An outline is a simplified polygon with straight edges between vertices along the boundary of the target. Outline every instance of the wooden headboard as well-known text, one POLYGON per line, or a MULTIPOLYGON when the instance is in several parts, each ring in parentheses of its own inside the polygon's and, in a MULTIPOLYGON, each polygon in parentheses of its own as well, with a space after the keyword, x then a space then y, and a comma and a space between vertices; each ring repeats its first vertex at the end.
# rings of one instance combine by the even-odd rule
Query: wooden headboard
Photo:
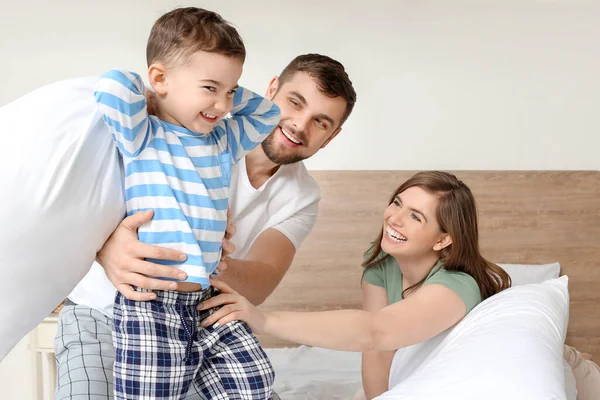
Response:
MULTIPOLYGON (((480 240, 483 255, 492 262, 533 264, 561 262, 561 274, 569 276, 569 288, 571 300, 567 343, 600 359, 600 171, 455 171, 454 173, 470 187, 476 198, 479 210, 480 240)), ((321 186, 322 196, 318 220, 314 229, 298 252, 292 266, 280 285, 262 307, 267 310, 292 310, 307 311, 361 307, 360 279, 362 254, 381 229, 383 211, 390 196, 400 183, 414 174, 410 171, 311 171, 321 186)), ((293 345, 262 336, 260 341, 268 347, 293 345)))

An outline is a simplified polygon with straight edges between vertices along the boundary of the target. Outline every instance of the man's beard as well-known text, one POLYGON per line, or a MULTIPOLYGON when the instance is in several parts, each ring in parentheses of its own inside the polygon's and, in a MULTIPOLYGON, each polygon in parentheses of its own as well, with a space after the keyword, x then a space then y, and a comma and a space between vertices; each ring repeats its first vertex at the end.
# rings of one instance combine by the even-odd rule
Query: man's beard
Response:
POLYGON ((308 158, 300 154, 296 154, 284 155, 281 151, 276 148, 274 141, 274 136, 270 135, 261 143, 263 150, 268 158, 274 163, 281 165, 291 164, 296 163, 303 160, 308 158))

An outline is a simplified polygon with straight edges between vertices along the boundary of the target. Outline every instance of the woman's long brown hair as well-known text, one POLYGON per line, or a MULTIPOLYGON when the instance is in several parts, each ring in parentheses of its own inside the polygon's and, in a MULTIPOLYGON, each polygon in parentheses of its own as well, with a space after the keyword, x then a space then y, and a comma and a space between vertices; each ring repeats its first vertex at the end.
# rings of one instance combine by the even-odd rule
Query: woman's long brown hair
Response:
MULTIPOLYGON (((452 244, 442 250, 441 255, 443 266, 446 270, 464 272, 473 277, 478 285, 483 300, 511 286, 511 280, 508 274, 497 265, 486 260, 480 253, 476 202, 470 188, 450 173, 435 171, 417 173, 397 188, 391 197, 389 205, 393 202, 397 195, 412 187, 418 187, 437 197, 438 201, 437 212, 437 218, 441 231, 449 234, 452 239, 452 244)), ((365 271, 377 265, 390 256, 382 250, 381 245, 383 234, 382 229, 377 238, 367 253, 367 258, 363 263, 365 271)), ((402 291, 402 297, 419 288, 424 283, 425 279, 402 291)))

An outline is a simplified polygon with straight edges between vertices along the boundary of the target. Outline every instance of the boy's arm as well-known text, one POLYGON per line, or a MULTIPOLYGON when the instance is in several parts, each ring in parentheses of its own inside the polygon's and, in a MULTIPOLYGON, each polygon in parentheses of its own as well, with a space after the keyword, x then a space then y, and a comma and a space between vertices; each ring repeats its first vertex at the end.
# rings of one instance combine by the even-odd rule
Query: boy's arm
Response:
POLYGON ((233 162, 236 163, 249 152, 260 144, 273 130, 279 122, 280 118, 280 111, 278 106, 269 100, 243 87, 239 87, 234 96, 233 104, 233 108, 230 113, 232 117, 223 119, 217 123, 215 130, 219 136, 223 135, 227 135, 227 147, 231 154, 233 162))
POLYGON ((99 111, 108 126, 121 153, 125 157, 135 157, 145 148, 153 131, 152 122, 148 115, 145 88, 141 78, 138 74, 121 70, 111 70, 102 76, 96 86, 94 94, 99 111))

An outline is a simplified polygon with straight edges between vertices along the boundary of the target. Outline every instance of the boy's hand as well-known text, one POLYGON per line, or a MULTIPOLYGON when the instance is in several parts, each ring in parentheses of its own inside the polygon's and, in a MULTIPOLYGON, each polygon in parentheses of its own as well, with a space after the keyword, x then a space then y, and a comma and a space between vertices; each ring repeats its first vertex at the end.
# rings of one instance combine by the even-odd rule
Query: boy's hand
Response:
POLYGON ((153 99, 153 95, 151 91, 147 90, 146 91, 147 107, 147 111, 149 115, 154 115, 155 113, 154 106, 152 101, 153 99))
POLYGON ((155 300, 156 296, 153 292, 136 292, 131 285, 152 290, 177 290, 177 282, 151 278, 159 277, 183 280, 187 277, 184 272, 176 268, 153 263, 145 260, 147 258, 178 261, 183 261, 187 258, 184 252, 143 243, 138 240, 137 229, 142 225, 153 218, 153 211, 139 212, 124 219, 112 234, 97 254, 97 260, 104 268, 108 277, 123 296, 130 300, 139 301, 155 300))
POLYGON ((264 332, 267 315, 250 303, 247 299, 236 292, 220 279, 216 278, 211 278, 211 285, 221 292, 219 295, 203 301, 199 308, 203 310, 212 308, 222 306, 211 315, 203 320, 200 325, 204 327, 212 326, 216 327, 224 325, 231 321, 238 320, 246 322, 254 333, 259 334, 264 332))

